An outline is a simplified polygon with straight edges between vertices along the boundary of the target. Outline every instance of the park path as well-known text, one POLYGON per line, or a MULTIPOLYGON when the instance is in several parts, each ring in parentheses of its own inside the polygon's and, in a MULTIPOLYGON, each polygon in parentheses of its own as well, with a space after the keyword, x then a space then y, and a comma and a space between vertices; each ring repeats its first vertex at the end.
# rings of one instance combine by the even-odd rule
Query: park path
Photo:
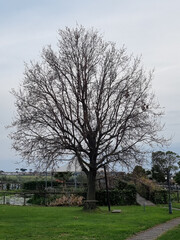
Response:
POLYGON ((146 198, 141 197, 137 192, 136 197, 136 201, 139 205, 144 206, 144 205, 147 206, 155 206, 155 204, 150 201, 145 199, 146 198))
MULTIPOLYGON (((137 234, 127 239, 128 240, 155 240, 161 235, 171 229, 179 225, 180 223, 180 218, 176 218, 161 224, 160 224, 137 234)), ((142 206, 151 206, 156 205, 142 197, 138 194, 137 193, 136 199, 137 203, 142 206)), ((180 210, 180 209, 173 209, 176 210, 180 210)))
POLYGON ((179 225, 180 223, 180 218, 177 218, 173 219, 165 223, 161 224, 158 225, 142 232, 138 233, 135 235, 127 239, 128 240, 155 240, 161 235, 171 229, 179 225))

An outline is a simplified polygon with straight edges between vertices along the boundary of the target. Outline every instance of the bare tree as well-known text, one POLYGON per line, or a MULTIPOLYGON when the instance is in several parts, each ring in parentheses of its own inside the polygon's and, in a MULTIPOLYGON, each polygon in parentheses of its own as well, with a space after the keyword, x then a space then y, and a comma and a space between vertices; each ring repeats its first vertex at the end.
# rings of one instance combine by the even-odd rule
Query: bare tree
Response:
POLYGON ((131 165, 131 161, 139 163, 138 154, 143 152, 144 143, 149 146, 153 143, 162 143, 163 139, 156 134, 162 129, 158 118, 163 114, 151 90, 152 73, 146 73, 142 68, 140 59, 132 56, 128 56, 124 47, 117 49, 114 43, 104 41, 97 31, 92 30, 86 30, 83 26, 73 29, 68 28, 59 31, 59 39, 57 52, 53 51, 50 46, 43 50, 41 63, 31 63, 30 66, 26 66, 25 77, 22 85, 18 91, 12 90, 16 100, 17 116, 12 124, 16 129, 11 136, 14 141, 13 147, 30 163, 37 161, 49 165, 61 160, 65 153, 72 157, 76 157, 82 169, 86 173, 88 180, 88 188, 87 199, 91 200, 95 200, 95 183, 97 170, 105 164, 118 162, 131 165))

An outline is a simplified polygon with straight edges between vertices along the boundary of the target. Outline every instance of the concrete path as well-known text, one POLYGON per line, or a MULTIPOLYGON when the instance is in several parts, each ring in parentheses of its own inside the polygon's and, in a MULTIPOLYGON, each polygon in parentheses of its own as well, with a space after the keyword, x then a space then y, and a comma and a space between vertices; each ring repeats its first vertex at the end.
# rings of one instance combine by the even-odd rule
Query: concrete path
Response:
POLYGON ((136 197, 136 201, 139 205, 144 206, 144 205, 147 206, 155 206, 155 204, 150 201, 145 199, 146 198, 141 197, 137 192, 136 197))
POLYGON ((144 231, 137 234, 127 239, 128 240, 155 240, 161 235, 167 231, 179 225, 180 223, 180 218, 175 218, 177 219, 173 219, 167 222, 156 226, 144 231))

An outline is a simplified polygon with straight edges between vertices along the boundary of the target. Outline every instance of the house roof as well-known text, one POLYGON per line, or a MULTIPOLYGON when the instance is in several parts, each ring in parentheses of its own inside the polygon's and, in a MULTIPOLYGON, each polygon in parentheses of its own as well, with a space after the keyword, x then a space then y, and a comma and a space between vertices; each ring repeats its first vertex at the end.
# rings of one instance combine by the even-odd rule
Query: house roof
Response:
POLYGON ((56 172, 69 172, 67 171, 72 172, 81 172, 82 170, 80 166, 80 165, 76 159, 75 161, 65 164, 56 169, 56 172))

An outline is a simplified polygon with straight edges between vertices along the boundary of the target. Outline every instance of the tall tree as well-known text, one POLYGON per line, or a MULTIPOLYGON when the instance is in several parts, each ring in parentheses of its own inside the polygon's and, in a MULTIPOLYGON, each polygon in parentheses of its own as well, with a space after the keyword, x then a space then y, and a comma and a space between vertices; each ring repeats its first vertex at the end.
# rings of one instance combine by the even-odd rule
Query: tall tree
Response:
POLYGON ((170 151, 165 152, 159 151, 152 153, 152 177, 158 181, 160 182, 164 182, 166 177, 167 177, 167 181, 169 182, 170 172, 173 173, 178 168, 177 166, 180 159, 180 157, 177 153, 170 151))
POLYGON ((17 116, 15 120, 12 124, 16 129, 11 136, 13 140, 13 147, 30 163, 39 161, 48 165, 61 161, 65 153, 73 158, 76 157, 82 169, 86 173, 88 180, 88 186, 87 199, 91 200, 95 200, 95 183, 97 170, 106 164, 117 162, 131 165, 131 161, 139 163, 140 159, 138 157, 142 150, 142 144, 162 143, 164 139, 158 136, 158 131, 162 129, 159 119, 162 113, 158 104, 151 90, 152 73, 146 73, 142 68, 140 59, 132 56, 128 56, 124 47, 117 49, 114 43, 104 41, 97 31, 92 30, 87 30, 81 26, 73 29, 68 28, 59 31, 58 49, 56 53, 50 46, 42 51, 42 63, 31 63, 30 66, 26 66, 25 77, 22 85, 19 90, 13 92, 16 99, 17 116))

